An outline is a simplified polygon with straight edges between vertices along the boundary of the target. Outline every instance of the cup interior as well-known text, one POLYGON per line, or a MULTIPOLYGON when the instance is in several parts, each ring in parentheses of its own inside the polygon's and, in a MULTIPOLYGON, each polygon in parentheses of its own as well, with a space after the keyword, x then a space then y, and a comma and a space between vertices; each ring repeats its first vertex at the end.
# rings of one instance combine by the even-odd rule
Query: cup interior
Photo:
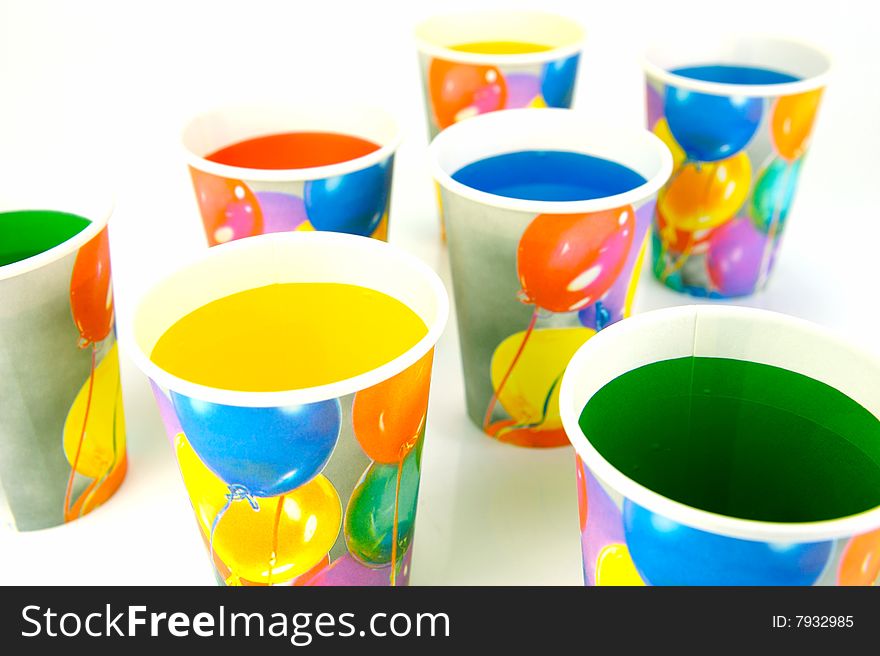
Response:
POLYGON ((518 109, 480 115, 447 128, 434 139, 430 147, 435 177, 442 186, 486 204, 527 211, 546 212, 585 212, 618 207, 647 198, 665 182, 671 171, 671 156, 667 148, 651 132, 639 130, 619 130, 592 124, 580 112, 564 109, 518 109), (598 199, 579 201, 529 201, 490 194, 459 183, 451 177, 466 165, 499 155, 529 150, 574 152, 606 160, 627 167, 641 176, 646 182, 642 185, 623 193, 598 199))
POLYGON ((216 247, 156 285, 138 303, 132 322, 132 358, 157 383, 197 399, 242 406, 295 405, 338 397, 368 387, 404 370, 432 348, 445 324, 448 302, 442 283, 429 267, 416 258, 377 240, 327 232, 308 233, 277 233, 248 238, 216 247), (350 284, 373 289, 399 300, 415 312, 426 324, 429 332, 421 341, 395 360, 360 376, 320 387, 280 392, 236 392, 206 387, 185 381, 158 367, 150 360, 150 354, 162 335, 181 318, 210 302, 235 293, 272 284, 296 282, 321 282, 350 284))
POLYGON ((689 37, 655 44, 645 53, 645 67, 648 74, 676 87, 711 93, 727 93, 743 95, 780 95, 817 88, 823 85, 831 67, 830 57, 817 47, 795 40, 758 36, 741 36, 702 38, 689 37), (744 66, 768 69, 798 78, 796 82, 749 85, 702 81, 673 73, 677 68, 704 65, 744 66))
POLYGON ((799 525, 833 524, 838 520, 880 513, 880 399, 875 382, 880 372, 880 362, 813 325, 768 312, 738 308, 689 307, 654 312, 621 322, 596 336, 572 360, 563 383, 561 406, 568 436, 588 466, 617 491, 660 514, 699 528, 713 528, 709 513, 736 521, 799 525))
POLYGON ((498 60, 524 58, 520 55, 493 54, 481 56, 474 53, 463 53, 452 48, 470 43, 513 42, 537 44, 554 51, 550 57, 545 53, 532 53, 543 59, 559 57, 559 49, 576 49, 580 47, 584 37, 583 28, 576 22, 566 17, 537 11, 497 11, 466 12, 435 16, 422 22, 415 30, 416 37, 422 50, 431 50, 435 54, 451 60, 498 60))
POLYGON ((185 127, 182 136, 182 143, 190 165, 210 173, 246 179, 259 179, 265 177, 276 179, 311 179, 341 174, 379 162, 392 154, 400 139, 399 128, 394 118, 381 109, 370 107, 353 107, 345 102, 323 105, 245 105, 212 110, 195 117, 185 127), (361 138, 377 144, 379 149, 361 157, 336 164, 306 169, 279 170, 275 169, 254 169, 229 166, 206 160, 207 156, 225 147, 250 139, 290 132, 329 132, 361 138))

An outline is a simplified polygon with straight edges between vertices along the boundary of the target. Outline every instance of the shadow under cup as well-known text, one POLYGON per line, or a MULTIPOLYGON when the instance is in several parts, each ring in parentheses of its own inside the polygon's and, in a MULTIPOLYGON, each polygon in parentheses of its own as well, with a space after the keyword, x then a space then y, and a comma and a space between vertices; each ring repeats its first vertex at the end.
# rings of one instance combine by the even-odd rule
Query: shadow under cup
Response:
POLYGON ((653 46, 645 57, 647 115, 648 127, 668 145, 675 159, 675 170, 659 195, 653 224, 652 267, 655 277, 669 288, 696 296, 718 298, 746 296, 763 289, 771 274, 795 199, 798 183, 814 131, 814 126, 831 65, 829 56, 811 45, 771 37, 698 38, 690 37, 653 46))
POLYGON ((112 210, 111 198, 93 192, 93 180, 72 179, 68 170, 54 174, 41 165, 41 169, 4 178, 8 184, 0 196, 0 397, 0 519, 23 531, 41 529, 70 522, 94 510, 114 494, 125 477, 127 467, 124 418, 111 277, 108 223, 112 210))
POLYGON ((447 319, 448 301, 441 280, 421 261, 380 241, 346 235, 316 233, 264 235, 213 248, 147 292, 134 315, 131 350, 135 363, 148 375, 203 537, 219 581, 232 585, 402 585, 408 582, 433 351, 447 319), (183 380, 157 366, 149 357, 161 336, 182 317, 214 300, 274 283, 344 283, 375 290, 402 302, 424 322, 428 333, 401 355, 365 373, 318 386, 279 392, 243 392, 207 387, 183 380))
POLYGON ((213 110, 192 118, 183 131, 182 142, 207 240, 210 246, 260 234, 294 231, 328 231, 373 237, 387 242, 394 155, 402 137, 395 119, 380 108, 342 103, 305 105, 245 105, 213 110), (246 142, 252 146, 231 160, 215 161, 218 152, 246 142), (272 168, 294 162, 298 168, 272 168))
MULTIPOLYGON (((649 200, 670 174, 671 158, 667 148, 646 130, 623 131, 593 126, 588 118, 574 111, 555 109, 526 109, 492 113, 459 123, 442 132, 431 144, 434 175, 442 189, 464 376, 468 415, 476 426, 500 441, 521 446, 550 447, 568 444, 558 412, 559 383, 567 362, 581 344, 602 329, 629 314, 647 240, 651 217, 649 200), (564 151, 561 155, 597 162, 600 170, 627 168, 639 182, 619 188, 613 195, 597 195, 588 200, 558 201, 531 200, 489 193, 456 180, 461 169, 492 157, 522 151, 564 151)), ((548 170, 527 168, 527 176, 547 177, 548 170)), ((558 170, 559 177, 572 177, 568 162, 558 170)), ((558 182, 553 172, 545 182, 558 182)))
POLYGON ((573 359, 564 377, 560 401, 566 429, 576 452, 585 583, 599 585, 874 585, 880 575, 880 402, 876 384, 880 362, 810 323, 766 311, 700 306, 654 311, 623 322, 584 346, 573 359))

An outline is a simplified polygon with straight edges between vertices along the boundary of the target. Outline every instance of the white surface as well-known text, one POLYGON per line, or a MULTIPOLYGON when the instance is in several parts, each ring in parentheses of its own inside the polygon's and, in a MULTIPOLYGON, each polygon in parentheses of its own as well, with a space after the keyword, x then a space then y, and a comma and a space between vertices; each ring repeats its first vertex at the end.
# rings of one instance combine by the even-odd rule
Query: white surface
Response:
MULTIPOLYGON (((111 230, 116 299, 122 317, 138 291, 191 250, 206 247, 177 138, 187 117, 211 106, 269 96, 314 99, 340 92, 396 110, 408 133, 395 166, 391 240, 421 257, 448 279, 447 257, 439 242, 432 186, 425 156, 426 132, 411 28, 421 18, 435 11, 525 3, 460 1, 405 3, 398 0, 297 2, 195 0, 142 3, 92 1, 0 0, 0 163, 14 167, 24 157, 51 159, 78 151, 77 169, 101 163, 115 181, 118 203, 111 230)), ((858 1, 746 0, 709 5, 703 0, 587 3, 541 0, 541 9, 567 12, 583 21, 588 32, 576 103, 598 121, 633 127, 643 122, 643 88, 638 56, 652 34, 737 30, 785 33, 817 41, 836 55, 836 73, 826 95, 777 269, 767 292, 749 303, 820 322, 880 353, 877 303, 879 223, 876 200, 880 150, 877 19, 875 3, 858 1)), ((450 322, 437 357, 425 452, 412 582, 418 584, 578 584, 582 582, 573 459, 570 449, 531 451, 492 443, 466 420, 454 322, 450 322)), ((108 504, 73 524, 33 534, 0 533, 0 582, 27 584, 213 584, 210 569, 146 380, 123 357, 123 380, 131 465, 127 481, 108 504)), ((686 299, 659 286, 644 272, 635 310, 685 303, 686 299)))

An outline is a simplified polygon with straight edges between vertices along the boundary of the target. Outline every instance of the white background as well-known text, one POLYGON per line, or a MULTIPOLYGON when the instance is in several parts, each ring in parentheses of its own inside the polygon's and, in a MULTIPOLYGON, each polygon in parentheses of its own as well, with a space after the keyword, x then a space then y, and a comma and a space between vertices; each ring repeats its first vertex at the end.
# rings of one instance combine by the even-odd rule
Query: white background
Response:
MULTIPOLYGON (((396 112, 408 133, 396 163, 390 240, 422 257, 448 280, 446 250, 440 246, 432 185, 426 168, 426 132, 411 28, 419 18, 438 11, 485 6, 530 7, 519 2, 288 1, 155 0, 151 2, 0 0, 0 169, 13 170, 25 161, 52 162, 74 158, 77 173, 95 171, 94 185, 114 190, 118 207, 111 224, 113 268, 120 332, 139 292, 160 273, 205 244, 189 180, 176 141, 188 115, 216 104, 251 98, 318 99, 330 95, 381 103, 396 112)), ((876 4, 868 0, 693 0, 541 1, 530 6, 570 14, 587 26, 588 43, 581 66, 576 104, 590 119, 634 127, 643 125, 643 89, 638 56, 650 38, 729 31, 781 33, 816 41, 836 55, 836 73, 826 95, 777 268, 768 290, 748 303, 825 323, 880 353, 877 318, 880 221, 876 198, 880 169, 880 91, 876 4)), ((465 417, 456 331, 452 320, 438 350, 429 416, 412 576, 414 584, 578 584, 582 583, 573 460, 570 448, 536 452, 500 445, 484 437, 465 417)), ((112 500, 95 512, 65 527, 23 534, 0 530, 0 582, 10 584, 213 584, 213 578, 145 377, 122 359, 130 464, 127 480, 112 500)), ((636 311, 687 302, 654 282, 646 270, 636 301, 636 311)), ((0 194, 10 178, 0 175, 0 194)))

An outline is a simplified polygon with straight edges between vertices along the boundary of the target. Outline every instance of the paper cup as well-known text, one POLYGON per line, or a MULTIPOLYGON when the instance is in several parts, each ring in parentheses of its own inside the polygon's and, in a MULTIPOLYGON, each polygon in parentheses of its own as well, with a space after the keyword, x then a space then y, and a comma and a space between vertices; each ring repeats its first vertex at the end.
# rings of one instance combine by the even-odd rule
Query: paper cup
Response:
POLYGON ((211 246, 241 238, 268 233, 292 231, 334 231, 387 240, 394 154, 402 138, 395 119, 378 108, 338 104, 332 105, 249 105, 214 110, 194 118, 183 131, 182 141, 207 239, 211 246), (293 132, 329 132, 365 139, 378 145, 377 150, 356 158, 327 165, 293 169, 247 168, 218 163, 205 158, 221 149, 254 138, 293 132))
POLYGON ((815 325, 776 313, 739 307, 685 306, 650 312, 623 321, 585 344, 573 358, 563 379, 560 400, 563 422, 576 452, 585 580, 588 585, 809 585, 814 584, 873 585, 880 574, 880 504, 861 494, 857 512, 835 510, 853 505, 844 493, 860 475, 842 464, 843 447, 860 450, 880 466, 880 388, 880 360, 815 325), (643 436, 616 421, 587 423, 585 432, 578 423, 584 408, 613 380, 644 365, 692 356, 727 359, 727 363, 760 363, 803 375, 804 384, 821 389, 824 397, 795 393, 790 385, 755 385, 754 372, 712 379, 698 372, 665 381, 661 389, 640 389, 643 399, 632 393, 620 407, 620 417, 638 406, 688 389, 729 398, 760 397, 761 403, 788 410, 793 418, 810 420, 851 441, 828 446, 827 433, 798 432, 797 447, 784 449, 772 443, 728 440, 723 433, 692 434, 685 450, 659 416, 643 436), (777 517, 771 522, 703 510, 679 499, 708 490, 734 500, 747 500, 755 513, 750 516, 777 517), (608 434, 641 468, 623 470, 600 453, 598 445, 606 451, 608 434), (847 413, 832 412, 829 393, 853 406, 847 413), (837 431, 842 422, 857 417, 862 429, 852 432, 837 431), (676 495, 657 491, 674 484, 676 495), (827 502, 818 512, 815 497, 827 502), (810 403, 812 398, 825 398, 826 404, 810 403), (719 452, 730 452, 727 457, 711 460, 719 452), (782 520, 797 515, 797 521, 782 520))
POLYGON ((139 302, 132 322, 131 349, 133 359, 151 381, 202 534, 220 579, 228 584, 363 585, 405 584, 408 579, 433 350, 446 322, 449 304, 443 284, 432 270, 416 258, 379 241, 353 236, 318 232, 265 235, 209 249, 147 293, 139 302), (153 363, 149 356, 160 337, 180 318, 211 301, 241 291, 280 282, 329 282, 353 284, 380 291, 401 301, 423 319, 429 330, 425 337, 399 357, 362 375, 313 388, 276 392, 241 392, 207 387, 183 380, 153 363))
POLYGON ((463 119, 496 110, 535 107, 569 108, 572 102, 580 53, 583 47, 584 31, 578 23, 568 18, 538 11, 511 11, 499 10, 435 16, 419 24, 415 30, 430 137, 434 137, 442 130, 463 119), (468 44, 482 44, 481 52, 467 52, 459 48, 468 44), (540 51, 522 52, 524 44, 543 46, 540 51))
POLYGON ((0 400, 0 478, 9 522, 21 531, 57 526, 88 513, 109 498, 121 484, 126 472, 125 428, 115 332, 107 223, 112 211, 111 199, 93 194, 93 186, 65 175, 49 179, 43 170, 29 179, 8 180, 0 197, 0 258, 8 264, 0 267, 0 400), (25 224, 18 218, 13 229, 13 212, 43 210, 64 213, 43 215, 25 224))
MULTIPOLYGON (((659 195, 653 227, 653 272, 667 287, 696 296, 719 298, 747 296, 763 288, 771 272, 794 200, 801 169, 813 134, 814 122, 831 67, 829 56, 813 46, 784 39, 753 37, 700 39, 689 37, 653 47, 645 58, 648 127, 671 148, 677 168, 659 195), (698 80, 674 72, 681 68, 708 64, 765 68, 799 78, 795 81, 761 84, 745 84, 698 80)), ((721 79, 717 74, 703 77, 721 79)))
POLYGON ((492 113, 456 125, 439 134, 430 147, 434 177, 441 187, 448 229, 449 249, 463 365, 468 415, 477 426, 501 441, 524 446, 556 446, 568 443, 557 410, 558 384, 569 358, 586 339, 629 313, 650 224, 650 208, 643 207, 667 178, 672 166, 669 151, 654 135, 642 130, 621 131, 595 125, 576 111, 556 109, 525 110, 492 113), (564 202, 522 200, 486 193, 457 182, 451 176, 465 165, 499 154, 527 150, 562 150, 592 155, 622 164, 642 175, 647 182, 624 193, 592 200, 564 202))

